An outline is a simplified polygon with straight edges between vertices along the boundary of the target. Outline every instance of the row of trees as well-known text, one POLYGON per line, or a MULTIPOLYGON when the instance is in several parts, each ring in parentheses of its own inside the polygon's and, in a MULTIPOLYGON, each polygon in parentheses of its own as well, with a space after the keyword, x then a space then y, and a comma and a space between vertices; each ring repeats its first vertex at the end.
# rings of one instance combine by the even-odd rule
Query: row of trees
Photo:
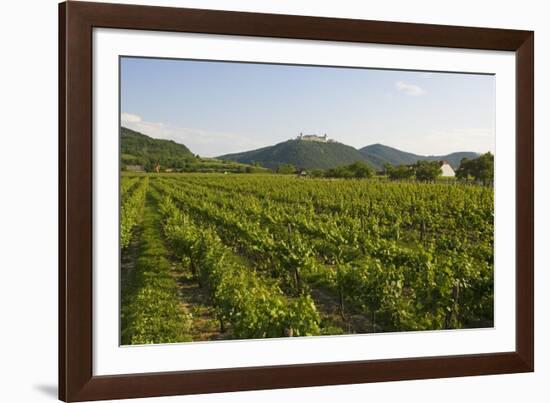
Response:
POLYGON ((418 161, 412 165, 402 165, 395 167, 387 162, 384 167, 386 173, 391 180, 403 180, 415 178, 421 181, 434 181, 442 172, 438 161, 418 161))
MULTIPOLYGON (((325 170, 321 169, 308 170, 307 172, 308 176, 316 177, 337 178, 370 178, 375 174, 374 170, 366 163, 358 161, 349 165, 345 165, 325 170)), ((277 169, 277 173, 284 174, 294 174, 300 172, 293 164, 280 164, 277 169)))
POLYGON ((355 163, 345 166, 338 167, 330 169, 325 172, 325 177, 334 178, 370 178, 374 175, 374 171, 368 164, 361 162, 355 162, 355 163))
MULTIPOLYGON (((404 165, 394 166, 388 163, 384 165, 384 173, 392 180, 404 180, 415 179, 419 181, 435 181, 442 173, 441 167, 439 161, 430 161, 422 160, 410 165, 404 165)), ((474 180, 487 185, 493 182, 494 176, 494 157, 492 153, 488 152, 477 158, 472 159, 464 158, 461 163, 455 174, 457 179, 468 180, 474 180)), ((375 173, 372 167, 363 162, 356 162, 352 164, 337 167, 326 170, 318 169, 306 171, 308 175, 314 177, 339 178, 371 178, 375 173)), ((281 174, 294 174, 300 171, 292 164, 280 164, 276 171, 281 174)))
MULTIPOLYGON (((492 153, 488 152, 475 159, 463 158, 458 169, 456 170, 455 175, 457 179, 466 180, 474 180, 485 185, 491 184, 494 179, 494 157, 492 153)), ((432 181, 442 174, 439 161, 418 161, 412 165, 402 165, 395 167, 390 164, 384 166, 386 173, 390 179, 397 180, 416 179, 422 181, 432 181)))

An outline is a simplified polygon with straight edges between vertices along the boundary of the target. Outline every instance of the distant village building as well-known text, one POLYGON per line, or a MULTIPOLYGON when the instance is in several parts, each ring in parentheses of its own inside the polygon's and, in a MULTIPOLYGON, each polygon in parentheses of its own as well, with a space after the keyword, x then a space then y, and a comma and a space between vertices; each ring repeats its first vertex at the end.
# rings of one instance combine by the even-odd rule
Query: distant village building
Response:
POLYGON ((295 139, 299 140, 308 141, 320 142, 327 143, 325 142, 330 142, 332 141, 327 139, 327 135, 325 133, 323 136, 319 136, 315 134, 307 135, 302 134, 304 133, 300 133, 300 135, 295 139))
POLYGON ((133 172, 145 172, 144 167, 141 165, 126 165, 125 169, 128 171, 133 172))
POLYGON ((442 173, 441 177, 455 177, 455 171, 447 161, 441 161, 439 162, 442 173))

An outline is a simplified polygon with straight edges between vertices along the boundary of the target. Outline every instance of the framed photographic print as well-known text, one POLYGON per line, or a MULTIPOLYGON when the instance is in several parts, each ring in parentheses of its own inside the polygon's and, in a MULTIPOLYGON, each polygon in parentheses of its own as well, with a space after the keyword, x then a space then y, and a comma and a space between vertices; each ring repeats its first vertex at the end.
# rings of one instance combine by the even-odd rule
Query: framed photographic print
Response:
POLYGON ((59 6, 59 183, 60 195, 59 398, 66 401, 94 400, 534 371, 533 274, 533 32, 525 31, 66 1, 59 6))

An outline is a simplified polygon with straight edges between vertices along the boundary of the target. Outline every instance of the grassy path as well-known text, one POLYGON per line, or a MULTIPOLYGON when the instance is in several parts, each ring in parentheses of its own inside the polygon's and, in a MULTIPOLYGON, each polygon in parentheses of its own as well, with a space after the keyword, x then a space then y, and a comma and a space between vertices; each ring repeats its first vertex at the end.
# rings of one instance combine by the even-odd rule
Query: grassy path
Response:
POLYGON ((192 317, 181 304, 178 297, 178 285, 172 274, 172 267, 169 259, 169 252, 165 247, 160 228, 160 215, 158 211, 157 202, 149 187, 146 193, 140 228, 133 233, 132 244, 129 248, 128 253, 123 259, 122 273, 123 291, 121 297, 121 338, 122 344, 153 344, 191 341, 190 330, 192 317), (125 259, 129 256, 133 258, 133 262, 125 259))

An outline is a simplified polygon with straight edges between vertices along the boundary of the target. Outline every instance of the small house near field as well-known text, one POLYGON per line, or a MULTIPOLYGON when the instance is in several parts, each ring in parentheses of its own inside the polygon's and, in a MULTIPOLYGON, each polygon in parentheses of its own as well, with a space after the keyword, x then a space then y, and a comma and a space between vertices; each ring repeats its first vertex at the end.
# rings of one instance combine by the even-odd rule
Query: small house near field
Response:
POLYGON ((141 165, 126 165, 125 168, 126 171, 135 172, 145 172, 145 170, 143 166, 141 165))
POLYGON ((455 171, 447 161, 440 161, 440 166, 442 173, 441 177, 455 177, 455 171))

